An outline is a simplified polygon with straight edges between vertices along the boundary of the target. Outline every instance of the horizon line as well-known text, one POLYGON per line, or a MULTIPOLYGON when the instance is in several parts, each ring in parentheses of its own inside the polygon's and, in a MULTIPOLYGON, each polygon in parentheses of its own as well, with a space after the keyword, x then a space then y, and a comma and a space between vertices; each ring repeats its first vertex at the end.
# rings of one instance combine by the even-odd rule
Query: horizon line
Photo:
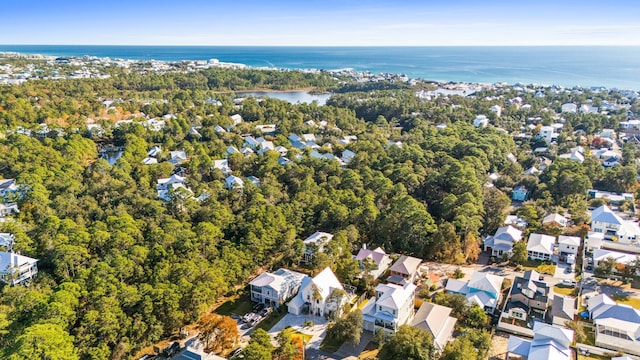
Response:
POLYGON ((111 46, 134 47, 291 47, 306 48, 329 47, 370 47, 368 48, 383 47, 408 48, 413 47, 640 47, 640 44, 591 44, 587 45, 581 44, 483 44, 433 45, 343 45, 326 45, 296 45, 292 44, 286 45, 263 45, 247 44, 229 45, 179 44, 87 44, 48 44, 26 43, 9 43, 5 44, 0 44, 0 46, 111 46))

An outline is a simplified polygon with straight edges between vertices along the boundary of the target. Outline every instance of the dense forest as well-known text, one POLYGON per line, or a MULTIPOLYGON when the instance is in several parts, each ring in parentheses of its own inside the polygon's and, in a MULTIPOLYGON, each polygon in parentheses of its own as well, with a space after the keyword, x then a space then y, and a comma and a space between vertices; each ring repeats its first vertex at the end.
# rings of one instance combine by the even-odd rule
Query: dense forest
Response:
MULTIPOLYGON (((470 121, 492 105, 485 96, 440 98, 430 101, 419 100, 407 86, 379 86, 374 92, 360 85, 345 86, 327 74, 291 72, 217 69, 197 72, 147 75, 117 74, 108 79, 30 81, 18 86, 0 86, 0 178, 16 178, 23 191, 15 221, 0 223, 0 231, 15 234, 17 252, 39 259, 39 276, 28 286, 4 286, 0 295, 0 358, 24 359, 44 350, 58 359, 126 359, 143 347, 177 332, 183 325, 191 323, 220 298, 239 289, 257 270, 292 265, 302 256, 304 238, 317 230, 336 234, 326 256, 317 256, 313 268, 332 267, 344 283, 359 285, 351 252, 365 243, 385 250, 453 264, 477 260, 480 237, 501 225, 510 203, 509 188, 524 182, 539 201, 530 205, 529 219, 533 221, 546 209, 562 206, 579 216, 587 210, 583 193, 595 184, 627 191, 635 189, 635 161, 609 171, 597 164, 556 161, 539 178, 525 177, 522 172, 536 160, 528 151, 536 142, 516 144, 506 132, 492 127, 475 129, 470 121), (243 147, 243 135, 262 136, 289 149, 290 165, 280 165, 276 151, 248 157, 236 152, 227 157, 234 175, 245 178, 251 175, 260 179, 259 187, 247 181, 243 190, 226 190, 222 171, 213 168, 213 160, 226 158, 228 146, 243 147), (249 98, 238 104, 232 94, 221 91, 261 88, 283 89, 303 87, 339 90, 325 106, 249 98), (168 203, 157 198, 156 179, 169 177, 176 169, 167 161, 169 151, 184 149, 189 159, 180 168, 194 194, 210 194, 204 201, 177 194, 168 203), (290 146, 288 134, 315 133, 321 151, 340 155, 346 148, 357 154, 345 168, 336 161, 314 158, 290 146), (36 129, 41 122, 64 130, 64 137, 52 132, 40 137, 30 137, 15 131, 17 127, 36 129), (123 156, 112 165, 98 155, 105 143, 124 147, 123 156), (145 128, 140 120, 174 114, 160 133, 145 128), (143 165, 149 149, 156 144, 164 149, 156 165, 143 165), (236 112, 246 121, 227 132, 214 131, 217 125, 227 128, 236 112), (277 125, 277 133, 263 135, 254 125, 266 123, 277 125), (105 128, 98 135, 86 130, 87 117, 105 128), (502 175, 494 188, 484 187, 493 171, 502 175), (356 142, 339 142, 346 135, 358 137, 356 142), (105 108, 102 99, 116 99, 111 108, 105 108), (133 118, 134 122, 115 126, 116 120, 133 118), (323 129, 309 123, 327 122, 323 129), (198 128, 197 137, 189 130, 198 128)), ((587 128, 589 134, 604 127, 616 126, 624 115, 611 117, 583 116, 567 119, 569 126, 587 128)), ((508 108, 502 118, 506 130, 519 127, 524 115, 508 108)), ((530 99, 540 109, 553 99, 530 99)))

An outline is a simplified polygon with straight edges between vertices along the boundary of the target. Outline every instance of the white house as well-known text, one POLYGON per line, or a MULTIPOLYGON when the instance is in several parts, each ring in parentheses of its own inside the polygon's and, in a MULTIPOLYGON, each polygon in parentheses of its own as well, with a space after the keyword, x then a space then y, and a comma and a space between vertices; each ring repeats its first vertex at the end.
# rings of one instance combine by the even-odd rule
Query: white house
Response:
POLYGON ((0 281, 11 285, 15 285, 23 283, 33 278, 38 273, 37 262, 39 260, 11 252, 6 252, 0 251, 0 281))
POLYGON ((416 286, 412 283, 407 283, 403 285, 391 284, 379 284, 375 289, 376 296, 370 299, 363 309, 363 329, 374 333, 380 328, 388 334, 396 332, 399 326, 406 324, 412 318, 414 311, 414 303, 416 286))
POLYGON ((533 341, 510 335, 507 345, 507 359, 513 359, 512 355, 519 356, 520 359, 533 360, 568 360, 573 359, 571 347, 570 347, 574 337, 574 331, 560 326, 546 324, 542 322, 536 321, 533 327, 533 341))
POLYGON ((499 117, 501 116, 501 112, 502 108, 498 105, 493 105, 490 109, 491 111, 495 113, 497 117, 499 117))
POLYGON ((580 237, 572 236, 566 236, 562 235, 558 237, 559 251, 559 256, 568 255, 577 255, 578 251, 581 241, 580 237))
POLYGON ((241 115, 239 114, 235 114, 230 116, 233 125, 238 125, 242 123, 243 121, 243 119, 241 115))
POLYGON ((369 274, 375 279, 379 277, 388 269, 392 262, 391 258, 386 254, 382 248, 378 247, 373 250, 368 249, 364 243, 363 245, 354 259, 358 261, 359 267, 362 272, 362 276, 369 274), (368 261, 369 270, 367 270, 367 263, 368 261))
POLYGON ((307 275, 303 280, 297 295, 288 303, 288 312, 297 315, 302 314, 305 307, 308 307, 308 311, 312 314, 320 316, 328 315, 335 311, 339 311, 341 306, 345 300, 344 288, 330 268, 327 267, 314 277, 310 279, 307 275))
POLYGON ((554 251, 554 246, 556 239, 554 236, 539 234, 530 234, 527 245, 527 249, 528 257, 535 260, 550 261, 553 255, 554 251))
POLYGON ((566 103, 561 105, 561 112, 566 113, 576 113, 578 109, 578 107, 576 104, 572 103, 566 103))
POLYGON ((148 152, 148 156, 150 157, 154 157, 154 158, 158 156, 162 151, 161 147, 157 145, 155 146, 153 146, 148 152))
POLYGON ((474 272, 469 282, 450 278, 447 282, 445 290, 448 292, 464 295, 469 303, 475 303, 489 313, 493 313, 500 300, 502 284, 505 278, 495 275, 482 272, 474 272))
POLYGON ((451 308, 424 301, 421 306, 411 321, 411 326, 427 330, 432 336, 436 350, 436 351, 441 352, 448 342, 452 340, 452 336, 457 320, 455 317, 450 316, 452 310, 451 308))
POLYGON ((568 223, 568 219, 565 217, 557 213, 553 213, 544 217, 542 221, 542 224, 548 226, 566 227, 568 223))
POLYGON ((604 234, 605 239, 612 239, 616 237, 618 232, 622 226, 623 222, 622 218, 615 213, 606 205, 603 205, 596 209, 591 212, 591 227, 592 231, 602 233, 604 234))
POLYGON ((9 233, 0 233, 0 246, 2 246, 6 249, 9 250, 12 248, 15 241, 15 237, 13 234, 9 233))
POLYGON ((15 179, 0 179, 0 196, 5 197, 6 197, 11 194, 18 193, 20 190, 20 188, 16 183, 15 179))
POLYGON ((17 203, 13 202, 14 203, 0 203, 0 218, 1 218, 12 215, 12 214, 20 212, 17 203))
POLYGON ((175 174, 170 177, 158 179, 156 188, 157 192, 159 198, 165 201, 171 201, 171 193, 178 190, 178 189, 182 189, 189 193, 193 193, 186 185, 186 178, 175 174))
POLYGON ((240 178, 233 175, 229 175, 225 180, 225 187, 228 189, 240 189, 244 188, 244 181, 240 178))
POLYGON ((305 246, 305 251, 304 255, 303 260, 306 263, 310 262, 316 252, 322 252, 324 247, 327 243, 333 239, 333 234, 322 232, 317 231, 305 239, 303 242, 305 246))
MULTIPOLYGON (((614 259, 617 265, 624 266, 631 264, 638 258, 638 254, 632 254, 603 249, 593 249, 593 258, 594 266, 596 267, 600 266, 600 262, 609 258, 614 259)), ((613 271, 616 271, 615 267, 613 271)))
POLYGON ((564 159, 568 159, 572 161, 577 161, 575 162, 583 163, 585 159, 584 154, 578 150, 572 150, 571 152, 564 154, 562 154, 558 157, 564 159))
POLYGON ((555 131, 555 128, 551 126, 542 126, 539 131, 539 137, 544 139, 547 143, 551 143, 557 139, 558 135, 555 131))
POLYGON ((489 121, 489 119, 485 116, 487 115, 477 115, 473 122, 474 127, 478 128, 481 127, 485 127, 488 125, 489 121))
POLYGON ((561 296, 556 294, 553 299, 551 308, 551 312, 552 324, 560 326, 565 326, 566 321, 571 321, 575 320, 576 310, 576 298, 567 296, 561 296))
POLYGON ((213 163, 213 168, 216 169, 220 170, 224 175, 228 175, 232 173, 232 171, 230 167, 227 159, 222 159, 218 160, 214 160, 213 163))
POLYGON ((522 239, 522 231, 510 225, 498 229, 494 235, 487 237, 484 241, 484 251, 490 251, 492 256, 501 256, 506 253, 509 256, 511 256, 514 243, 522 239))
POLYGON ((251 301, 265 304, 269 306, 278 307, 296 294, 305 276, 304 274, 286 269, 282 268, 273 273, 265 272, 249 282, 251 295, 251 301))
POLYGON ((178 151, 171 151, 170 154, 170 158, 169 162, 175 166, 177 166, 181 164, 187 160, 187 156, 184 150, 180 150, 178 151))
POLYGON ((596 336, 595 345, 616 351, 622 351, 636 355, 640 355, 640 311, 628 305, 618 304, 605 294, 600 294, 593 297, 588 300, 588 310, 596 329, 596 336))

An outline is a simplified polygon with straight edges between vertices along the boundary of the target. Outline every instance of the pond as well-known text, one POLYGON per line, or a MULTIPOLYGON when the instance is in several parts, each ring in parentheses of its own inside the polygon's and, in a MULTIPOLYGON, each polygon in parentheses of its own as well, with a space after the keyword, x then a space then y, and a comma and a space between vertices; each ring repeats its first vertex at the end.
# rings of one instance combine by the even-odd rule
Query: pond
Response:
POLYGON ((319 106, 325 105, 331 94, 327 93, 319 94, 311 94, 305 91, 293 91, 273 92, 269 92, 257 91, 255 92, 238 92, 235 94, 239 97, 247 97, 252 96, 258 98, 262 98, 267 97, 274 98, 286 101, 294 104, 297 103, 310 103, 316 100, 319 106))

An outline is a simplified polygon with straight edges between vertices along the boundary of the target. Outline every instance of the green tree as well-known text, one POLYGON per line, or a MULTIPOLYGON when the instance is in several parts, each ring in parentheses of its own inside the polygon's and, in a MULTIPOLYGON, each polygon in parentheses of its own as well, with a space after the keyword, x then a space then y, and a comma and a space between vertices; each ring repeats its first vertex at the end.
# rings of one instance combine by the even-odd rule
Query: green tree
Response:
POLYGON ((243 353, 244 359, 251 360, 257 360, 270 359, 273 357, 274 347, 271 342, 270 336, 264 329, 258 328, 252 334, 248 346, 244 348, 243 353))
POLYGON ((433 343, 433 339, 429 331, 407 325, 403 325, 389 339, 383 346, 378 356, 379 360, 393 360, 397 359, 418 360, 426 360, 435 359, 435 348, 433 343))
POLYGON ((511 262, 515 263, 516 264, 525 264, 528 258, 528 254, 525 241, 518 241, 513 245, 512 254, 511 259, 510 257, 511 262))
POLYGON ((339 318, 328 326, 327 333, 328 338, 338 342, 347 342, 353 344, 359 344, 362 331, 362 325, 363 319, 362 312, 358 309, 349 312, 344 318, 339 318))
POLYGON ((17 338, 14 350, 10 351, 9 360, 36 359, 49 359, 72 360, 80 359, 73 344, 73 337, 68 334, 63 328, 58 325, 52 324, 35 324, 25 329, 24 333, 17 338))

